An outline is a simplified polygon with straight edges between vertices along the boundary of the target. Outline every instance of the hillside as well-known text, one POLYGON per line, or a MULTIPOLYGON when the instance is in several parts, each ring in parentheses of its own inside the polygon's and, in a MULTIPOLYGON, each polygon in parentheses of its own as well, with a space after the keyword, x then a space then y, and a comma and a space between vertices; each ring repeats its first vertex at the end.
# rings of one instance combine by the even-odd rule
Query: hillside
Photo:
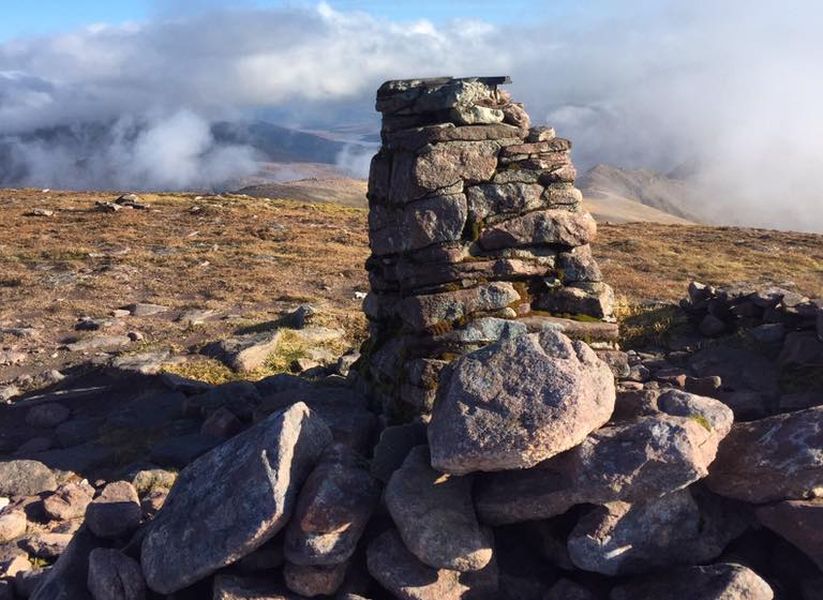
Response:
POLYGON ((644 169, 624 169, 602 164, 594 167, 582 175, 577 181, 578 186, 590 202, 593 213, 601 219, 617 222, 636 221, 645 220, 664 223, 677 223, 700 222, 699 216, 690 208, 690 195, 692 191, 687 182, 644 169))
POLYGON ((366 196, 367 184, 365 180, 343 177, 312 177, 290 181, 261 183, 240 188, 236 193, 243 194, 259 198, 287 198, 293 200, 305 202, 331 202, 353 207, 363 208, 367 206, 366 196))
MULTIPOLYGON (((272 321, 306 301, 319 306, 327 325, 344 329, 347 345, 356 346, 363 337, 365 323, 356 294, 368 290, 364 262, 368 254, 365 210, 332 203, 311 203, 282 199, 268 200, 237 196, 200 197, 186 194, 144 194, 149 210, 124 209, 114 213, 97 210, 94 202, 114 200, 116 194, 1 190, 0 199, 0 341, 10 364, 0 367, 0 383, 14 380, 22 375, 36 377, 51 369, 63 369, 108 352, 132 354, 163 350, 188 359, 187 371, 218 378, 230 375, 195 353, 205 344, 245 328, 272 321), (122 336, 130 332, 140 333, 140 341, 117 348, 68 349, 71 342, 102 336, 122 336), (139 301, 160 305, 167 310, 148 317, 113 318, 113 310, 139 301), (100 331, 75 330, 81 316, 101 320, 100 331), (54 212, 52 216, 25 216, 36 207, 54 212)), ((823 236, 764 230, 639 223, 635 224, 601 224, 595 253, 606 276, 625 306, 652 299, 670 301, 679 299, 692 279, 718 284, 740 281, 784 283, 810 296, 823 296, 823 236)))

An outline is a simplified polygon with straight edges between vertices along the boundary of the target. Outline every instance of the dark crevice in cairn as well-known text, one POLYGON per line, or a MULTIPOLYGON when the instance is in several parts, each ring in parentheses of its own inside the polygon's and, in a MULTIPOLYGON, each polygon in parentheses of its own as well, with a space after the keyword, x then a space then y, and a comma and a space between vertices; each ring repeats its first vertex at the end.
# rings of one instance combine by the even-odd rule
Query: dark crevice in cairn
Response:
POLYGON ((570 158, 571 142, 557 137, 551 127, 530 127, 529 114, 498 85, 510 83, 509 77, 446 78, 389 81, 378 89, 376 107, 383 115, 382 148, 372 161, 368 193, 371 256, 367 262, 371 291, 363 306, 370 322, 370 339, 365 348, 367 377, 388 419, 398 421, 431 412, 440 369, 456 357, 521 330, 555 329, 597 345, 613 344, 618 333, 612 318, 613 292, 603 280, 589 245, 596 232, 595 220, 581 207, 582 195, 574 186, 576 172, 570 158))

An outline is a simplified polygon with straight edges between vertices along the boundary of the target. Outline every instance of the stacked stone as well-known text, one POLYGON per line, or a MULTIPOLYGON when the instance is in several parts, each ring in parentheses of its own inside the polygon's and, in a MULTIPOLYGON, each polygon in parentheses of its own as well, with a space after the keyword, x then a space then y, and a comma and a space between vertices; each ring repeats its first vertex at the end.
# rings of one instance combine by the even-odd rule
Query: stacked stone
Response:
POLYGON ((781 337, 791 331, 816 332, 819 339, 823 340, 823 299, 811 299, 793 291, 773 286, 759 288, 751 285, 741 284, 719 288, 694 281, 689 285, 688 298, 681 300, 681 306, 699 326, 700 332, 707 336, 714 337, 730 333, 740 328, 760 328, 760 333, 781 337))
POLYGON ((396 418, 430 412, 440 369, 452 359, 518 330, 559 329, 590 341, 614 341, 617 329, 611 322, 613 295, 593 258, 589 244, 596 232, 595 220, 581 207, 582 194, 574 187, 575 169, 570 158, 571 144, 548 127, 532 127, 525 109, 497 86, 511 82, 507 76, 389 81, 378 90, 376 108, 383 114, 382 147, 372 162, 368 190, 371 257, 367 262, 372 290, 363 306, 371 324, 368 362, 369 376, 388 414, 396 418))

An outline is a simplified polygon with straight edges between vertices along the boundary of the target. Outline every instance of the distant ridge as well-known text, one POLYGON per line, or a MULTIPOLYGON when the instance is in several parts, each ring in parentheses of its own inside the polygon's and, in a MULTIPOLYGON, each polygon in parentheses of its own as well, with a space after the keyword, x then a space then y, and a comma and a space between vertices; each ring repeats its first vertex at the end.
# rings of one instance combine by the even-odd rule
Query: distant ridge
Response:
POLYGON ((692 190, 686 181, 644 169, 624 169, 600 163, 578 178, 578 184, 588 202, 589 208, 599 220, 606 220, 614 222, 651 221, 662 223, 693 223, 701 221, 689 207, 692 190))

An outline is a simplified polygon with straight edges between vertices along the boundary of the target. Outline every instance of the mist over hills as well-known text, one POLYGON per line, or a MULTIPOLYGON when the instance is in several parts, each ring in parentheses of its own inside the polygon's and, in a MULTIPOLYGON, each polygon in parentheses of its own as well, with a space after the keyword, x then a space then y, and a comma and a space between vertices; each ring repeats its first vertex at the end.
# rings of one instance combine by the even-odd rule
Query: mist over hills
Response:
POLYGON ((369 142, 343 141, 332 136, 300 131, 261 121, 220 121, 209 123, 192 113, 183 111, 165 119, 127 118, 105 121, 94 121, 36 129, 28 132, 0 135, 0 187, 44 187, 70 189, 207 189, 228 190, 247 177, 262 176, 264 180, 293 179, 309 172, 298 168, 275 170, 263 168, 270 163, 289 165, 316 163, 339 166, 341 175, 348 169, 363 169, 354 163, 373 151, 369 142))

